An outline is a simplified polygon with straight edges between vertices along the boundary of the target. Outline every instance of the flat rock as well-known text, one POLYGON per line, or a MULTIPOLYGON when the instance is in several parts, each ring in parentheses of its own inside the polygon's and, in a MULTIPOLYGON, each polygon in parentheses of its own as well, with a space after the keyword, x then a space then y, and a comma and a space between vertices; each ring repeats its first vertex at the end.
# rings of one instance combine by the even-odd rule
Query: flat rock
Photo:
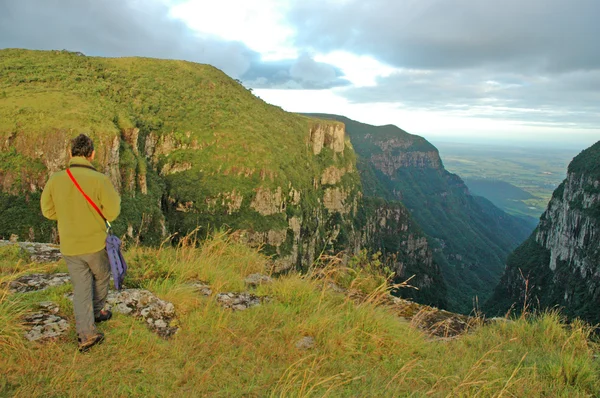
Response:
POLYGON ((273 282, 272 278, 266 275, 255 273, 256 274, 251 274, 246 277, 245 280, 246 285, 250 287, 256 287, 263 284, 269 284, 273 282))
POLYGON ((61 256, 60 249, 58 245, 48 243, 28 242, 17 242, 13 239, 14 241, 0 240, 0 246, 10 245, 17 244, 22 248, 29 252, 32 261, 40 263, 53 262, 60 260, 61 256))
POLYGON ((212 290, 208 284, 202 281, 195 281, 190 283, 192 287, 203 295, 205 296, 209 296, 212 294, 212 290))
POLYGON ((265 297, 261 298, 257 296, 247 292, 240 293, 221 293, 217 294, 217 302, 221 304, 225 308, 230 308, 234 310, 240 311, 245 310, 251 307, 260 305, 261 301, 269 300, 265 297))
POLYGON ((145 321, 149 328, 160 336, 166 338, 172 336, 177 332, 178 328, 175 324, 176 315, 174 305, 157 297, 148 290, 138 289, 126 289, 119 291, 110 291, 108 295, 106 308, 115 312, 133 316, 141 319, 145 321))
MULTIPOLYGON (((484 322, 479 318, 454 313, 393 296, 388 295, 382 297, 378 304, 389 308, 401 319, 410 323, 410 325, 423 331, 431 337, 441 339, 454 338, 467 332, 476 326, 484 322)), ((353 300, 361 303, 367 297, 364 293, 354 289, 346 289, 329 282, 328 287, 335 292, 342 293, 346 295, 353 300)))
POLYGON ((24 315, 22 319, 26 329, 24 336, 30 341, 42 341, 54 339, 64 334, 70 327, 67 320, 58 315, 59 310, 59 306, 52 302, 39 302, 40 312, 33 313, 24 315))
POLYGON ((20 293, 44 290, 48 288, 62 285, 70 282, 70 277, 68 273, 53 273, 51 274, 33 274, 25 275, 9 283, 9 290, 14 293, 20 293))
POLYGON ((306 336, 296 342, 295 347, 301 350, 306 350, 314 348, 316 342, 314 338, 310 336, 306 336))

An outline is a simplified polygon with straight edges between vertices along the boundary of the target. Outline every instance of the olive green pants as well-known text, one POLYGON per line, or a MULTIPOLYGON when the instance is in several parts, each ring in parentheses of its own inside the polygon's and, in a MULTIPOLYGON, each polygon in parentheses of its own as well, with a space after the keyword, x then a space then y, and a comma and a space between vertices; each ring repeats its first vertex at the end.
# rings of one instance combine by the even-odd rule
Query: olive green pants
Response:
POLYGON ((95 253, 73 256, 63 256, 66 262, 69 272, 74 291, 73 305, 76 323, 76 329, 79 339, 83 341, 91 337, 97 333, 94 318, 103 309, 108 293, 111 269, 107 254, 105 249, 95 253))

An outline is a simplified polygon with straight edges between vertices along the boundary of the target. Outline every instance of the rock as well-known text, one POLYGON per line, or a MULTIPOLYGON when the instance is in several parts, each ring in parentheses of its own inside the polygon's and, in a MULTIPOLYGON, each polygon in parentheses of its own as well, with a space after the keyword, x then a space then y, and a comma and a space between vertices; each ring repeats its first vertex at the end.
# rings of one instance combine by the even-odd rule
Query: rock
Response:
POLYGON ((39 305, 41 309, 49 313, 51 313, 55 314, 59 312, 59 306, 56 304, 50 301, 46 301, 44 302, 40 302, 39 305))
POLYGON ((44 290, 48 288, 62 285, 70 282, 70 276, 66 273, 57 273, 53 274, 32 274, 23 276, 9 283, 9 290, 14 293, 17 292, 19 293, 44 290))
POLYGON ((160 299, 147 290, 139 289, 125 289, 120 291, 110 291, 108 295, 106 308, 115 312, 134 316, 143 319, 151 330, 155 332, 161 337, 166 338, 175 334, 178 330, 178 326, 173 326, 176 317, 175 308, 173 304, 160 299))
POLYGON ((58 261, 61 257, 60 249, 58 245, 50 244, 46 243, 24 242, 13 242, 4 240, 0 240, 0 246, 11 245, 16 243, 23 249, 27 251, 30 255, 32 261, 40 263, 53 262, 58 261))
POLYGON ((295 346, 299 349, 304 350, 313 349, 316 343, 316 342, 314 338, 310 336, 306 336, 296 342, 295 346))
POLYGON ((266 301, 269 299, 266 297, 260 298, 250 293, 244 292, 240 293, 221 293, 217 294, 217 301, 225 308, 229 308, 240 311, 247 309, 251 307, 261 305, 261 300, 266 301))
POLYGON ((266 275, 255 273, 256 274, 251 274, 246 277, 245 282, 249 287, 256 287, 263 284, 269 284, 273 282, 272 278, 266 275))
POLYGON ((26 326, 27 330, 24 335, 29 341, 49 340, 61 336, 69 329, 69 325, 66 319, 56 315, 59 311, 59 305, 48 301, 39 303, 41 312, 28 314, 23 317, 23 324, 26 326))
POLYGON ((196 290, 199 291, 202 295, 206 296, 210 296, 212 294, 212 290, 208 284, 204 282, 200 281, 196 281, 189 284, 196 290))
MULTIPOLYGON (((452 338, 458 336, 467 332, 476 326, 484 322, 479 318, 453 313, 433 307, 417 303, 390 295, 381 298, 380 305, 390 308, 400 319, 408 321, 410 325, 423 331, 431 337, 436 338, 452 338)), ((355 289, 344 289, 330 281, 327 285, 331 290, 344 294, 356 302, 363 302, 367 296, 364 293, 355 289)))

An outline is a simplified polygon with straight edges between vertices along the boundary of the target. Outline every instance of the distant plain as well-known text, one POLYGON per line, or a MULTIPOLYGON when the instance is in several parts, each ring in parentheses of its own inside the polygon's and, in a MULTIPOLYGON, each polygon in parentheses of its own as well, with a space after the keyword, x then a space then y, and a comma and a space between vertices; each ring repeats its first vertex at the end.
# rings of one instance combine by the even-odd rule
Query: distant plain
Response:
POLYGON ((434 142, 445 166, 449 171, 458 175, 464 180, 472 193, 486 198, 508 213, 526 218, 532 221, 538 219, 545 209, 553 192, 566 176, 568 164, 580 151, 573 149, 550 148, 544 147, 473 144, 450 142, 434 142))

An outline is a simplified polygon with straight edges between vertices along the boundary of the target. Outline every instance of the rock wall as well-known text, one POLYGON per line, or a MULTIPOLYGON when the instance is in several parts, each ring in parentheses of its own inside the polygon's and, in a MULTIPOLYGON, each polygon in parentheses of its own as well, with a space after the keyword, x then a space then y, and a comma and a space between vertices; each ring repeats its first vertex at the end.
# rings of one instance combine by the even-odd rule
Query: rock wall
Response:
POLYGON ((517 312, 525 307, 534 308, 553 308, 557 306, 569 317, 580 317, 592 323, 600 323, 600 314, 597 310, 597 306, 600 301, 600 141, 577 156, 570 165, 567 177, 555 191, 547 209, 541 217, 536 231, 509 257, 504 275, 493 296, 487 304, 490 312, 505 312, 513 306, 517 312), (583 165, 577 169, 576 164, 583 165))

